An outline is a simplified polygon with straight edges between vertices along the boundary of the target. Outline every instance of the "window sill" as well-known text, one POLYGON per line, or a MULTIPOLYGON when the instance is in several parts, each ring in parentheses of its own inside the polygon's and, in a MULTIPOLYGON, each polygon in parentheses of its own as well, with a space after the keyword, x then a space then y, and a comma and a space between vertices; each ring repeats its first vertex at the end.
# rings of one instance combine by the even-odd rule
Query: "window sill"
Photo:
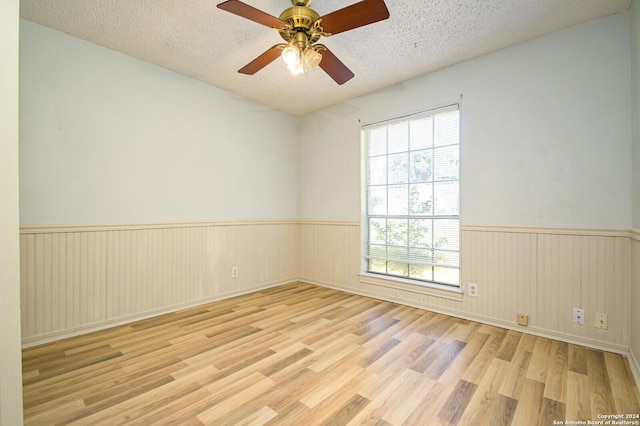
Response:
POLYGON ((399 278, 366 273, 359 274, 359 281, 364 284, 391 288, 445 299, 461 302, 463 299, 463 290, 460 288, 455 288, 443 285, 432 283, 418 283, 415 281, 399 278))

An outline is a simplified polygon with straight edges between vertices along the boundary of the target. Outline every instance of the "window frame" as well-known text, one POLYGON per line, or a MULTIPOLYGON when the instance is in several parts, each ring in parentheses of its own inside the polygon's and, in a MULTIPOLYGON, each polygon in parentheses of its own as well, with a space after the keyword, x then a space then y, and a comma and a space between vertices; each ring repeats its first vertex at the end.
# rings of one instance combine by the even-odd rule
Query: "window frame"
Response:
MULTIPOLYGON (((361 227, 361 276, 368 276, 376 279, 389 280, 404 284, 410 284, 457 292, 462 292, 462 283, 461 260, 462 250, 460 212, 461 161, 461 128, 460 123, 461 109, 459 103, 452 103, 443 106, 397 117, 361 125, 361 196, 362 204, 361 227), (369 213, 369 191, 371 186, 384 187, 386 192, 394 184, 390 183, 388 162, 385 163, 386 172, 384 184, 371 184, 369 180, 369 159, 377 156, 369 156, 369 142, 368 131, 382 127, 389 130, 389 126, 404 122, 410 127, 411 121, 424 119, 453 111, 457 111, 457 125, 456 132, 457 144, 439 145, 433 140, 428 148, 412 148, 408 145, 406 151, 400 151, 410 159, 412 154, 418 151, 428 151, 433 159, 430 168, 432 174, 435 173, 434 151, 445 146, 455 146, 457 158, 456 179, 438 180, 432 175, 430 182, 433 191, 437 182, 457 182, 457 214, 437 214, 434 209, 429 215, 414 214, 411 210, 411 199, 407 198, 407 213, 403 215, 392 215, 388 210, 383 214, 369 213), (431 232, 435 234, 433 224, 446 219, 455 220, 457 225, 453 233, 457 243, 457 250, 450 251, 458 263, 446 264, 432 258, 431 262, 420 262, 410 256, 412 246, 407 235, 407 243, 398 247, 407 249, 407 258, 398 259, 399 263, 406 266, 406 275, 389 273, 388 263, 392 259, 389 255, 389 247, 395 247, 389 241, 388 234, 383 245, 387 249, 383 258, 369 254, 370 247, 369 224, 372 219, 383 219, 387 220, 392 219, 406 220, 407 234, 409 235, 409 223, 413 220, 426 220, 432 223, 431 232), (436 268, 448 268, 457 272, 456 283, 439 281, 435 275, 436 268), (411 266, 423 265, 430 269, 431 279, 411 277, 411 266), (369 266, 372 258, 378 258, 385 261, 385 272, 373 271, 369 266)), ((390 155, 388 134, 385 138, 385 152, 377 157, 383 157, 387 161, 390 155)), ((446 251, 431 244, 430 249, 433 253, 446 251)), ((407 177, 408 194, 411 193, 412 178, 407 177)), ((436 133, 432 128, 432 135, 436 133)), ((434 200, 432 196, 432 209, 434 200)))

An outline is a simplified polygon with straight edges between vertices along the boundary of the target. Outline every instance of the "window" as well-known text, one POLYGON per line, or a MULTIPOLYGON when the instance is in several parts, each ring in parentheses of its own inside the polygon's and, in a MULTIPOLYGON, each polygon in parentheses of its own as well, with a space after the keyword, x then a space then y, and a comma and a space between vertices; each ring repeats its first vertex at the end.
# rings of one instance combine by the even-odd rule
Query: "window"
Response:
POLYGON ((373 124, 363 127, 366 159, 365 190, 365 214, 363 228, 365 265, 367 272, 419 281, 460 287, 459 172, 459 105, 455 105, 406 117, 373 124))

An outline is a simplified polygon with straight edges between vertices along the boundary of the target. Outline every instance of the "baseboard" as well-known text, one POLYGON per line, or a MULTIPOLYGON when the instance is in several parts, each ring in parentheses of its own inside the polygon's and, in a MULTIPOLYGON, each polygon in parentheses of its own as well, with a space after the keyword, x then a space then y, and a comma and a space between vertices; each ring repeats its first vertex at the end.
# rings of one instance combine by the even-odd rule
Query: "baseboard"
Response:
POLYGON ((316 285, 376 299, 383 300, 454 317, 477 322, 506 329, 578 345, 628 356, 630 356, 630 351, 628 346, 609 343, 568 335, 550 330, 533 327, 523 327, 516 324, 493 318, 439 306, 423 304, 417 304, 413 301, 399 297, 383 297, 378 294, 333 283, 304 278, 300 278, 300 281, 316 285))
POLYGON ((238 291, 219 294, 214 296, 173 305, 111 320, 104 321, 70 329, 61 330, 56 332, 27 337, 22 339, 22 348, 24 349, 90 333, 159 316, 227 299, 299 281, 298 279, 289 279, 285 280, 263 284, 238 291))
POLYGON ((630 369, 635 381, 636 387, 639 391, 640 389, 640 364, 633 351, 630 351, 628 355, 628 360, 630 369))

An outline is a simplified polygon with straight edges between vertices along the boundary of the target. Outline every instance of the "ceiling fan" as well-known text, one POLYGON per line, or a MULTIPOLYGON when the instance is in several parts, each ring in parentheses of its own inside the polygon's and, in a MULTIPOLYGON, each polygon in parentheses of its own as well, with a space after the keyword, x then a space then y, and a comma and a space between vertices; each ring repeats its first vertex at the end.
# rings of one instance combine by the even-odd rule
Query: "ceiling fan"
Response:
POLYGON ((340 85, 354 77, 353 72, 345 65, 323 44, 317 43, 321 37, 326 37, 390 18, 384 0, 364 0, 333 12, 322 17, 309 7, 312 0, 292 0, 293 6, 287 9, 277 18, 238 0, 229 0, 217 5, 218 8, 272 28, 278 30, 285 43, 274 45, 237 72, 244 74, 253 75, 281 55, 293 75, 303 73, 318 65, 340 85))

